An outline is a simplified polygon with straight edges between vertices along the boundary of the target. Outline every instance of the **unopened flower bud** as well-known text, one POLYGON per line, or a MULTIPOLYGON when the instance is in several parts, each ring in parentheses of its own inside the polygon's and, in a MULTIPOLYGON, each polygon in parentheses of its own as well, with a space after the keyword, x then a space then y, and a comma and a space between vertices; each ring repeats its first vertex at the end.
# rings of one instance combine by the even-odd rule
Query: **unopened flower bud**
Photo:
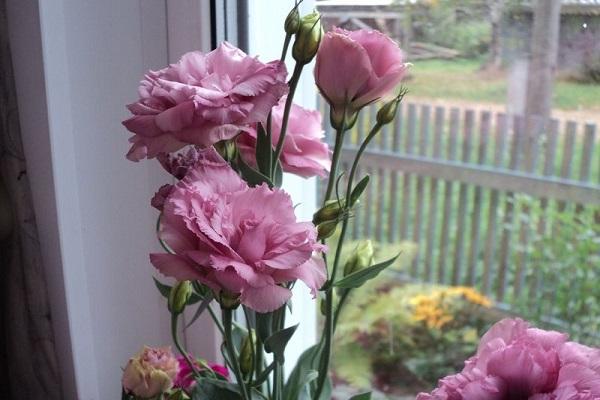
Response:
POLYGON ((189 299, 192 294, 192 285, 190 281, 182 281, 179 282, 171 288, 168 299, 168 308, 171 313, 177 315, 182 313, 189 299))
POLYGON ((308 64, 313 59, 317 52, 323 35, 323 30, 321 22, 321 16, 316 10, 314 12, 303 17, 300 22, 292 50, 292 56, 299 64, 308 64))
POLYGON ((394 120, 398 106, 399 102, 397 99, 393 99, 385 104, 378 110, 377 115, 377 122, 381 125, 389 124, 394 120))
MULTIPOLYGON (((323 316, 326 316, 327 312, 326 301, 326 296, 325 298, 324 296, 320 298, 319 303, 320 311, 323 316)), ((332 293, 333 298, 332 301, 335 308, 335 305, 337 301, 337 294, 334 290, 332 293)))
POLYGON ((381 125, 389 124, 394 120, 399 104, 402 100, 407 91, 401 90, 400 94, 385 104, 378 110, 376 118, 378 123, 381 125))
POLYGON ((315 213, 312 220, 314 225, 318 225, 326 221, 337 220, 343 212, 343 208, 339 205, 345 203, 345 199, 343 198, 338 200, 336 199, 327 201, 324 206, 315 213))
POLYGON ((246 335, 242 342, 240 353, 240 359, 239 357, 240 366, 242 373, 246 376, 250 373, 253 367, 254 360, 253 355, 253 346, 255 346, 256 340, 256 335, 255 330, 251 329, 248 335, 246 335))
POLYGON ((317 236, 319 240, 326 239, 333 235, 337 227, 338 221, 336 220, 330 220, 332 221, 327 221, 323 222, 317 226, 317 230, 318 234, 317 236))
POLYGON ((300 24, 300 17, 297 4, 289 13, 285 20, 284 27, 285 32, 290 35, 296 34, 299 28, 300 24))
POLYGON ((374 252, 371 240, 366 240, 360 242, 357 246, 353 254, 347 261, 344 267, 344 276, 348 275, 366 268, 373 264, 373 256, 374 252))

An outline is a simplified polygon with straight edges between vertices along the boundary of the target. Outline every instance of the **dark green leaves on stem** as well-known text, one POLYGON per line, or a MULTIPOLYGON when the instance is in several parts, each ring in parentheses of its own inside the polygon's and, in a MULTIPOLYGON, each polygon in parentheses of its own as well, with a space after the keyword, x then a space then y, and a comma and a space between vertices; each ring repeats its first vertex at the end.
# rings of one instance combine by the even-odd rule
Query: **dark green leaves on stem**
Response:
POLYGON ((255 153, 257 165, 259 172, 266 176, 269 176, 272 166, 272 159, 273 153, 271 141, 269 136, 262 124, 258 124, 257 130, 257 134, 256 151, 255 153))
POLYGON ((351 193, 350 198, 350 202, 349 206, 351 207, 357 202, 364 191, 367 187, 369 183, 370 179, 370 175, 366 175, 366 176, 362 178, 354 188, 351 193))
POLYGON ((284 354, 285 348, 287 344, 295 332, 299 324, 286 328, 274 333, 264 341, 265 351, 268 353, 273 353, 274 358, 276 362, 280 364, 284 364, 284 354))
POLYGON ((318 344, 307 349, 299 358, 296 365, 292 371, 285 386, 283 396, 286 399, 299 399, 301 393, 306 393, 310 390, 309 386, 318 376, 317 370, 321 352, 321 346, 318 344))
POLYGON ((241 157, 238 157, 236 163, 239 171, 245 181, 251 186, 257 186, 266 183, 271 189, 273 186, 273 182, 265 175, 249 166, 243 161, 241 157))
POLYGON ((359 394, 352 397, 348 400, 371 400, 371 392, 367 392, 365 393, 359 394))
POLYGON ((386 261, 352 273, 346 276, 340 280, 336 282, 334 282, 333 286, 346 289, 352 289, 357 288, 361 286, 366 282, 371 279, 375 278, 378 274, 391 265, 395 262, 399 255, 399 254, 394 257, 386 261))
POLYGON ((197 381, 191 394, 191 400, 197 400, 216 399, 223 400, 238 400, 242 399, 238 386, 235 384, 216 379, 204 378, 197 379, 197 381))

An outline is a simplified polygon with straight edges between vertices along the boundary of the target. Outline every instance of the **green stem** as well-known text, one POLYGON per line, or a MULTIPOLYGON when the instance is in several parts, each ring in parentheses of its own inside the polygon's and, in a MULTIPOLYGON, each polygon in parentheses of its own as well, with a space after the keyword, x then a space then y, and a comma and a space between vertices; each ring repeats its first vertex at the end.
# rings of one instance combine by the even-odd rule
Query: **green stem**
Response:
MULTIPOLYGON (((323 390, 331 357, 331 352, 332 342, 336 324, 339 317, 339 311, 333 317, 333 287, 338 269, 348 224, 348 217, 342 221, 342 227, 338 241, 333 265, 329 280, 324 286, 326 293, 326 318, 324 330, 325 341, 319 367, 319 375, 317 383, 316 398, 318 400, 323 390)), ((348 209, 350 205, 353 181, 360 158, 368 145, 381 128, 382 124, 376 123, 365 140, 361 145, 353 163, 347 186, 345 207, 348 209)), ((330 179, 326 196, 326 201, 331 194, 333 188, 332 175, 330 172, 330 179)), ((341 136, 338 131, 336 138, 335 151, 342 152, 337 148, 339 143, 343 142, 343 133, 341 136)), ((342 134, 345 123, 343 121, 342 126, 342 134)), ((334 172, 333 162, 332 164, 332 172, 334 172)), ((340 306, 337 310, 341 310, 340 306)))
POLYGON ((293 103, 293 99, 301 74, 304 64, 296 63, 292 76, 289 82, 289 90, 284 108, 284 112, 282 118, 281 129, 278 141, 273 159, 272 171, 274 171, 282 151, 287 129, 291 107, 293 103))
POLYGON ((326 191, 323 203, 323 206, 329 200, 333 192, 334 187, 337 180, 337 171, 342 150, 343 142, 343 137, 344 131, 342 126, 342 129, 337 130, 332 158, 332 162, 326 191))
POLYGON ((284 62, 287 54, 289 45, 292 37, 292 34, 286 33, 285 40, 284 38, 284 43, 281 56, 280 58, 280 62, 284 62))
POLYGON ((233 310, 226 308, 222 308, 222 319, 224 330, 224 335, 225 345, 233 371, 237 381, 243 400, 250 400, 236 354, 235 348, 233 342, 232 328, 233 324, 233 310))
POLYGON ((215 313, 210 305, 207 308, 211 317, 213 320, 213 321, 219 330, 222 336, 226 335, 225 334, 225 332, 223 326, 221 322, 215 313))
POLYGON ((178 315, 172 313, 171 318, 171 332, 173 341, 177 349, 184 358, 188 364, 192 371, 195 377, 199 377, 200 376, 193 361, 190 358, 188 354, 185 350, 181 345, 178 338, 177 329, 178 315))

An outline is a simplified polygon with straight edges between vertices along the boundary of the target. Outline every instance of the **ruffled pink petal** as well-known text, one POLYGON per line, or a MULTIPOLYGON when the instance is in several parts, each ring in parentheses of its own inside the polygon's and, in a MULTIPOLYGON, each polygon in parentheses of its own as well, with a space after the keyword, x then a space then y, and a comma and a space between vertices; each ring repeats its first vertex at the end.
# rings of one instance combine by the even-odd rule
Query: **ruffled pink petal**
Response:
POLYGON ((258 312, 263 313, 271 312, 281 307, 291 298, 292 294, 290 290, 277 285, 270 285, 258 288, 248 287, 243 291, 240 299, 243 304, 258 312))
POLYGON ((154 253, 150 255, 150 261, 155 268, 165 276, 172 277, 179 281, 186 280, 193 280, 198 279, 202 276, 194 267, 181 256, 163 253, 154 253))

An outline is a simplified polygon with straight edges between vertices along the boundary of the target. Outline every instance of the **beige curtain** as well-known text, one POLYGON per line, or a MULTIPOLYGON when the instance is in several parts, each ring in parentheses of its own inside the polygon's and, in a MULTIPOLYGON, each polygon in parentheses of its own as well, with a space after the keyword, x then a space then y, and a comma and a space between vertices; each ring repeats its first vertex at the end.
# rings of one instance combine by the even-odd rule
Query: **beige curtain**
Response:
POLYGON ((57 399, 62 399, 59 373, 57 366, 50 311, 34 212, 21 139, 11 58, 8 35, 6 5, 5 0, 0 0, 0 186, 0 292, 1 299, 0 348, 0 399, 57 399))

